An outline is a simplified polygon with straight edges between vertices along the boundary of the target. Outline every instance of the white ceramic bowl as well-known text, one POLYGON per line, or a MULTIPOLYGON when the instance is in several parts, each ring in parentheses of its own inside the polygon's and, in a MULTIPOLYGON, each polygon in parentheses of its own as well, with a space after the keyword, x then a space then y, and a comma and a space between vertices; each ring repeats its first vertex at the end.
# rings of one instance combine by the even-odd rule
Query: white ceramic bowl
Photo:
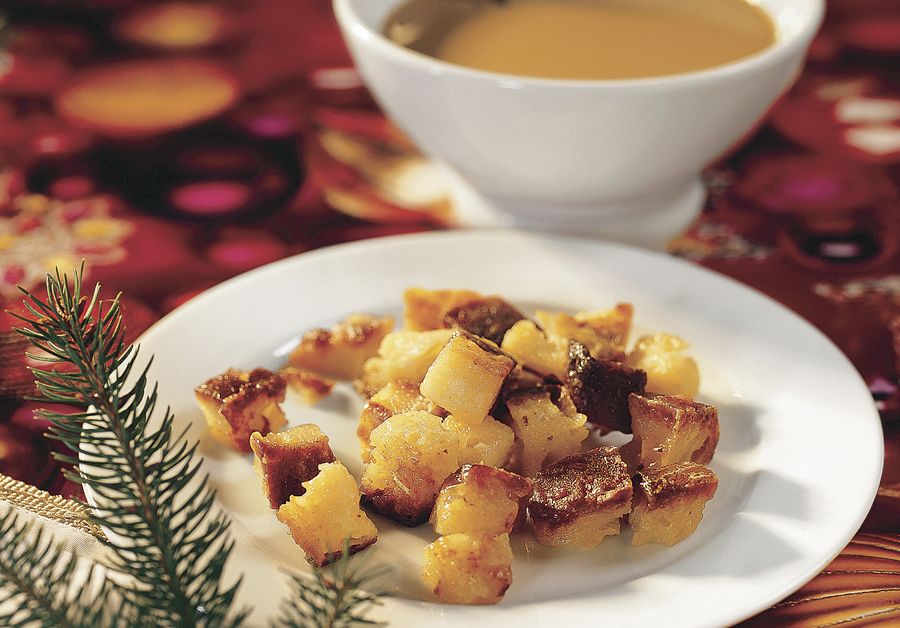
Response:
POLYGON ((404 0, 334 0, 335 14, 362 77, 386 112, 427 153, 448 165, 472 188, 464 192, 463 205, 470 205, 477 199, 490 209, 509 216, 520 226, 605 235, 643 243, 677 233, 698 213, 704 197, 698 173, 752 127, 799 72, 807 48, 823 17, 824 0, 758 0, 777 26, 777 43, 760 52, 730 64, 686 74, 641 79, 592 81, 527 78, 481 71, 455 65, 409 50, 388 40, 381 32, 386 17, 404 0))

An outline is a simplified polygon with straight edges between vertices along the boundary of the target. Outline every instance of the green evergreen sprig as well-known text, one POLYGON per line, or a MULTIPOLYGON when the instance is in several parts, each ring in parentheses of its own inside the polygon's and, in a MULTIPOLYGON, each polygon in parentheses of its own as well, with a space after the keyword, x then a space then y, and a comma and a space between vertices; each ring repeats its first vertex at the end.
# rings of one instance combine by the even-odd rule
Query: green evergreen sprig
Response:
MULTIPOLYGON (((47 369, 32 369, 41 400, 75 406, 76 413, 42 412, 51 424, 49 436, 66 444, 76 455, 56 455, 63 462, 78 466, 80 473, 66 472, 69 479, 83 484, 94 497, 93 520, 110 532, 113 557, 109 570, 127 577, 107 577, 91 568, 86 585, 74 583, 77 560, 49 541, 40 526, 29 529, 14 516, 0 518, 0 609, 11 603, 19 611, 0 618, 0 624, 21 625, 35 622, 47 626, 236 626, 246 619, 248 609, 232 609, 239 582, 223 585, 223 571, 233 547, 228 519, 215 505, 215 495, 201 471, 195 443, 188 442, 185 432, 173 436, 173 416, 168 408, 157 414, 157 387, 147 379, 151 360, 139 368, 137 347, 126 343, 119 297, 102 301, 98 284, 88 297, 82 294, 83 266, 71 282, 58 272, 47 277, 45 300, 23 290, 30 316, 18 316, 27 326, 17 330, 38 350, 29 357, 49 364, 47 369)), ((377 625, 365 617, 380 596, 362 591, 362 586, 381 574, 352 566, 346 547, 343 558, 333 569, 330 579, 317 569, 314 579, 293 575, 291 596, 281 604, 281 615, 274 625, 326 628, 377 625)))

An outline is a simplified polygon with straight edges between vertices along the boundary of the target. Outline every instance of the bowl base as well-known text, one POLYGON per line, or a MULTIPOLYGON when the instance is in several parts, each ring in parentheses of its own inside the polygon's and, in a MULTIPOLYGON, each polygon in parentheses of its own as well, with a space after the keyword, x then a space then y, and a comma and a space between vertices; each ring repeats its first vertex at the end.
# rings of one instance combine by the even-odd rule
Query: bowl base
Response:
POLYGON ((698 177, 647 196, 632 199, 604 202, 587 206, 536 204, 487 197, 476 190, 456 173, 445 167, 459 225, 465 227, 498 228, 512 228, 600 238, 637 245, 645 248, 661 250, 673 238, 681 234, 700 213, 706 196, 704 186, 698 177))

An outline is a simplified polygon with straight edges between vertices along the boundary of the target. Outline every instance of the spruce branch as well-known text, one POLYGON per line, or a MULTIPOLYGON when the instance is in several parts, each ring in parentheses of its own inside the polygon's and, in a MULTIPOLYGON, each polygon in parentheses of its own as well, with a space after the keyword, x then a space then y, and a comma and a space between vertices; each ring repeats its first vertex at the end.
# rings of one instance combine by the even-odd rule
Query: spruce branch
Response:
POLYGON ((383 594, 364 590, 376 579, 388 572, 386 568, 367 568, 366 557, 350 556, 349 544, 345 543, 343 557, 332 565, 330 578, 322 569, 314 568, 313 577, 295 574, 291 576, 291 595, 281 603, 280 613, 273 626, 279 628, 335 628, 382 627, 387 624, 370 620, 367 616, 375 606, 380 605, 383 594))
POLYGON ((51 540, 41 525, 25 524, 16 512, 11 509, 0 515, 0 610, 0 623, 4 626, 20 626, 37 624, 65 628, 92 628, 97 626, 134 625, 134 608, 124 600, 118 599, 114 613, 112 600, 117 597, 109 580, 92 565, 84 575, 76 576, 77 559, 51 540))
POLYGON ((96 498, 95 519, 113 534, 114 568, 132 577, 128 584, 114 585, 140 610, 140 623, 168 626, 227 626, 239 624, 247 614, 231 610, 240 581, 229 586, 222 583, 223 570, 233 546, 227 517, 214 506, 214 493, 201 473, 195 444, 187 441, 185 431, 173 437, 173 416, 169 409, 162 411, 156 424, 157 388, 148 382, 149 363, 138 368, 138 349, 126 343, 119 299, 101 300, 98 284, 89 297, 82 295, 82 270, 75 273, 71 286, 66 276, 47 275, 45 301, 23 290, 30 316, 18 317, 28 325, 18 330, 38 352, 32 358, 48 363, 51 369, 32 369, 41 400, 78 406, 76 414, 42 413, 51 422, 50 435, 80 455, 58 457, 67 463, 80 464, 80 474, 68 473, 71 479, 85 484, 96 498))

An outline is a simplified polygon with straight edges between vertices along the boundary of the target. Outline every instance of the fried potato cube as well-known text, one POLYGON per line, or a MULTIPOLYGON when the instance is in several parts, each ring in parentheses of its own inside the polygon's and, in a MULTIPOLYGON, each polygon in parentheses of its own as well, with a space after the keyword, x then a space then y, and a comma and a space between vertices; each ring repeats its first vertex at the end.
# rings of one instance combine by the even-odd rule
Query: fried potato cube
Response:
POLYGON ((481 298, 482 294, 469 290, 463 290, 443 289, 435 290, 413 287, 406 290, 403 295, 404 305, 404 327, 409 330, 420 331, 439 329, 443 327, 443 318, 446 312, 455 307, 481 298))
POLYGON ((697 528, 702 518, 705 505, 716 493, 718 480, 714 472, 702 465, 692 462, 683 462, 675 464, 644 469, 637 474, 635 485, 635 506, 628 520, 633 531, 632 544, 639 546, 653 543, 671 546, 690 536, 697 528))
POLYGON ((305 491, 303 484, 313 478, 318 472, 320 464, 334 462, 335 458, 327 437, 315 424, 302 424, 279 433, 272 433, 266 436, 255 431, 250 437, 250 446, 254 454, 254 467, 261 480, 263 491, 269 501, 271 508, 276 509, 289 500, 291 496, 301 496, 305 491))
POLYGON ((534 490, 528 508, 537 540, 543 545, 588 548, 596 547, 606 536, 618 534, 620 530, 619 518, 629 513, 632 497, 632 482, 625 464, 614 447, 600 447, 565 458, 543 469, 534 479, 534 490))
POLYGON ((431 588, 440 602, 450 604, 485 605, 499 602, 513 581, 511 568, 513 556, 508 535, 490 536, 473 536, 459 533, 441 537, 426 547, 424 553, 423 579, 426 585, 431 588))
POLYGON ((393 416, 374 429, 370 435, 371 459, 365 468, 361 483, 364 503, 374 510, 411 528, 427 521, 438 492, 446 477, 458 469, 459 439, 444 427, 440 418, 423 411, 414 411, 393 416))
POLYGON ((651 392, 669 395, 680 395, 692 398, 699 392, 700 378, 696 360, 684 354, 689 344, 678 336, 662 333, 653 335, 640 337, 626 360, 627 365, 646 371, 647 375, 646 389, 651 392))
POLYGON ((277 517, 282 523, 286 524, 295 543, 303 549, 309 562, 319 567, 338 559, 343 555, 345 541, 349 543, 349 553, 357 552, 377 542, 377 530, 374 524, 359 507, 360 493, 355 481, 343 464, 339 462, 320 464, 318 475, 304 484, 305 492, 302 496, 293 496, 277 510, 277 517))
POLYGON ((505 379, 516 364, 514 360, 488 341, 458 330, 440 352, 428 370, 420 386, 421 393, 433 402, 444 408, 460 422, 478 424, 490 413, 505 379))
POLYGON ((539 329, 533 321, 523 320, 514 324, 504 336, 501 348, 515 358, 517 362, 545 376, 554 376, 560 381, 564 381, 568 366, 569 341, 565 337, 555 336, 549 336, 539 329))
POLYGON ((459 421, 451 414, 445 419, 444 424, 447 429, 458 436, 460 443, 459 461, 461 465, 468 464, 482 464, 497 467, 504 466, 509 460, 512 453, 515 437, 513 430, 507 425, 489 416, 485 417, 480 423, 474 424, 459 421))
POLYGON ((564 313, 552 313, 544 311, 536 311, 535 317, 547 334, 576 341, 586 346, 593 357, 599 359, 624 360, 633 317, 633 306, 629 303, 619 303, 610 310, 585 312, 578 312, 574 316, 564 313))
POLYGON ((645 467, 691 461, 703 464, 711 462, 720 434, 717 409, 713 406, 696 402, 684 397, 660 395, 643 395, 631 394, 628 400, 634 431, 634 441, 639 449, 639 461, 645 467))
POLYGON ((605 431, 617 430, 624 433, 631 433, 631 419, 628 406, 628 394, 633 393, 643 393, 646 385, 646 373, 612 360, 595 360, 583 344, 572 341, 569 351, 570 360, 565 382, 578 411, 585 414, 589 421, 605 431))
POLYGON ((286 366, 279 370, 278 374, 282 376, 285 380, 289 390, 299 395, 304 402, 308 405, 313 405, 331 393, 334 385, 334 381, 322 377, 314 373, 291 366, 286 366))
POLYGON ((452 330, 441 329, 429 331, 401 331, 390 333, 382 340, 377 356, 370 359, 364 365, 362 374, 355 384, 357 391, 365 397, 369 397, 392 381, 402 380, 420 384, 430 366, 454 333, 452 330))
POLYGON ((267 434, 283 427, 286 423, 280 404, 285 399, 286 383, 281 376, 265 369, 256 369, 248 373, 229 368, 225 373, 214 377, 194 389, 195 397, 205 417, 211 432, 217 439, 240 452, 250 453, 249 437, 254 432, 267 434))
POLYGON ((449 309, 442 318, 443 327, 462 329, 500 345, 507 331, 517 322, 525 318, 523 314, 506 301, 498 297, 485 297, 480 299, 467 302, 449 309))
POLYGON ((430 519, 436 532, 441 535, 460 533, 475 535, 498 535, 511 532, 525 509, 532 492, 532 480, 508 471, 485 465, 466 465, 446 479, 439 493, 430 519))
POLYGON ((338 379, 352 379, 361 375, 364 362, 376 354, 383 338, 393 329, 394 321, 392 317, 376 317, 364 314, 353 314, 330 329, 314 329, 304 334, 298 345, 289 356, 289 365, 338 379))
POLYGON ((585 415, 578 413, 564 388, 557 386, 548 386, 541 389, 520 391, 511 394, 506 401, 512 429, 517 439, 518 450, 515 468, 522 475, 533 476, 544 466, 579 451, 582 443, 588 435, 585 415))
POLYGON ((369 436, 376 427, 392 416, 418 410, 425 411, 442 417, 446 412, 428 400, 420 394, 418 385, 404 380, 394 381, 390 382, 372 396, 362 409, 357 430, 357 435, 360 441, 362 458, 364 462, 368 462, 370 458, 369 436))

